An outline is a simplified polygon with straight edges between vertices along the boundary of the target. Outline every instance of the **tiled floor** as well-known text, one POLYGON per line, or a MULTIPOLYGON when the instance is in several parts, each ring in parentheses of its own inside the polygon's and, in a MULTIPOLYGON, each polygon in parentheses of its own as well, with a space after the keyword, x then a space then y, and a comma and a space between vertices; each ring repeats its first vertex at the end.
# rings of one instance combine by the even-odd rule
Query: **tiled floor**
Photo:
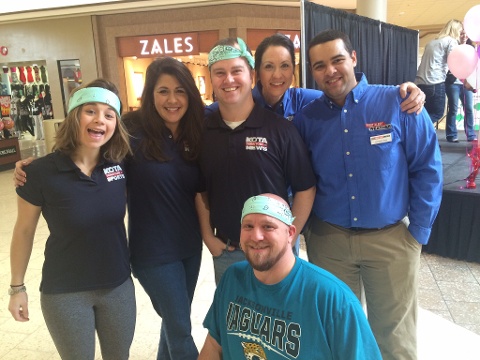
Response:
MULTIPOLYGON (((452 359, 467 360, 480 359, 480 264, 457 261, 423 253, 420 272, 420 311, 418 331, 419 335, 419 360, 442 360, 452 359)), ((9 245, 12 231, 16 217, 16 197, 12 182, 12 170, 0 172, 0 268, 0 360, 27 359, 59 359, 44 323, 39 304, 38 289, 45 242, 48 235, 48 229, 42 218, 38 226, 32 255, 26 277, 26 283, 29 289, 30 321, 26 323, 17 323, 11 317, 7 309, 8 299, 6 292, 10 279, 9 256, 9 245)), ((135 281, 138 307, 137 326, 131 352, 131 359, 155 359, 160 322, 141 286, 135 281)), ((192 310, 193 333, 196 344, 200 349, 206 334, 201 324, 212 298, 215 287, 213 279, 213 269, 211 258, 205 248, 201 271, 192 310)), ((22 140, 22 156, 33 154, 38 157, 44 153, 44 141, 22 140)), ((303 258, 306 252, 302 251, 303 258)), ((101 359, 99 354, 96 359, 101 359)))

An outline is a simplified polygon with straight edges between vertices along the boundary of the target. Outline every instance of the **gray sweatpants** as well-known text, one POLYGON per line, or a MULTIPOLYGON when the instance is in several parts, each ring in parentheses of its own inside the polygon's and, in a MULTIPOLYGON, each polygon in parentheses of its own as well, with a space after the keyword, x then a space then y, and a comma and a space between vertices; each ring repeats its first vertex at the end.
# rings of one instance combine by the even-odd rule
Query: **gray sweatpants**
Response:
POLYGON ((44 318, 51 336, 62 359, 75 360, 93 360, 95 356, 95 330, 99 339, 102 356, 103 360, 115 360, 128 359, 130 346, 132 342, 135 328, 136 314, 136 307, 134 287, 131 277, 121 285, 115 288, 60 294, 41 294, 41 305, 44 318))

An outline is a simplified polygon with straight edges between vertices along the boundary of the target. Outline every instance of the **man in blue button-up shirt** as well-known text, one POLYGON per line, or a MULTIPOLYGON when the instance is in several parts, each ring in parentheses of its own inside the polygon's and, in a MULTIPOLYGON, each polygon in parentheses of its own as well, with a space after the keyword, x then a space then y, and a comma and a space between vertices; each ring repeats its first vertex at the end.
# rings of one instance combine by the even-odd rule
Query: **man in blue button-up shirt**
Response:
POLYGON ((348 38, 343 32, 327 30, 317 35, 309 44, 308 52, 312 74, 324 95, 305 107, 293 120, 307 145, 317 179, 317 190, 310 225, 306 232, 307 248, 310 261, 332 272, 349 285, 359 298, 364 287, 369 320, 384 359, 416 359, 417 279, 422 244, 426 244, 441 202, 442 186, 442 173, 441 156, 434 128, 426 111, 422 110, 419 115, 403 113, 400 108, 401 99, 397 88, 392 86, 369 85, 363 73, 355 73, 356 55, 348 38))

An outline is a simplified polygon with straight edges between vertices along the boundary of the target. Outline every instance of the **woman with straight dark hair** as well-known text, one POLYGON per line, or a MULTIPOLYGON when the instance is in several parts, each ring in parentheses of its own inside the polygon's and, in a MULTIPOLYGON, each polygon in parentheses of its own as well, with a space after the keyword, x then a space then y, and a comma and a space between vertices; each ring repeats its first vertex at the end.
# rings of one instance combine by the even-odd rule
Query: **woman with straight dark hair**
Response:
POLYGON ((191 305, 200 268, 202 244, 194 197, 204 189, 197 163, 202 132, 204 107, 201 97, 189 69, 182 63, 172 58, 161 58, 151 63, 146 72, 146 81, 142 96, 142 104, 139 110, 126 114, 123 118, 132 137, 133 156, 126 159, 129 220, 129 237, 132 270, 149 296, 156 311, 162 319, 157 359, 197 359, 198 352, 191 335, 191 305))

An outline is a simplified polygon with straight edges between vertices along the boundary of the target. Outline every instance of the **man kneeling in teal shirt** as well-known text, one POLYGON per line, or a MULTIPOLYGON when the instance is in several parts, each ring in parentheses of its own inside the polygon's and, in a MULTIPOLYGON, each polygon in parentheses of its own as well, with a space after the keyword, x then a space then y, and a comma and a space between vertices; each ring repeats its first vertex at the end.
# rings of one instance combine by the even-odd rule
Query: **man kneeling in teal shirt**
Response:
POLYGON ((359 301, 348 287, 333 275, 295 256, 291 247, 296 231, 289 205, 280 197, 269 193, 249 198, 245 203, 242 213, 240 243, 247 260, 231 265, 224 274, 216 290, 214 300, 203 324, 209 331, 198 360, 229 359, 318 359, 367 359, 372 360, 381 359, 380 352, 359 301))

